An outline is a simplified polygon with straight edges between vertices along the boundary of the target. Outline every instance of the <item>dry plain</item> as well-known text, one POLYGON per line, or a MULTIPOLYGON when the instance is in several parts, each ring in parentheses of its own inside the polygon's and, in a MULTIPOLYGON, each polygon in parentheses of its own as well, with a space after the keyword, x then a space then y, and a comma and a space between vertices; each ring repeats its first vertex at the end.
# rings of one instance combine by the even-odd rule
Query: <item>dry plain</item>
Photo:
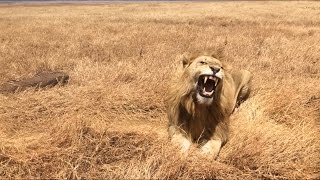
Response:
POLYGON ((0 84, 12 79, 29 77, 41 71, 64 71, 70 75, 70 82, 67 86, 38 91, 30 90, 14 94, 0 94, 0 178, 103 178, 107 179, 162 178, 253 179, 320 179, 320 2, 259 2, 227 2, 123 3, 91 5, 54 4, 48 5, 0 5, 0 84), (178 59, 182 52, 218 48, 224 46, 225 62, 235 68, 247 69, 253 73, 253 92, 250 98, 238 108, 232 117, 229 143, 224 146, 217 161, 202 157, 193 149, 187 157, 181 156, 168 142, 166 130, 166 115, 163 101, 170 78, 175 68, 182 66, 178 59))

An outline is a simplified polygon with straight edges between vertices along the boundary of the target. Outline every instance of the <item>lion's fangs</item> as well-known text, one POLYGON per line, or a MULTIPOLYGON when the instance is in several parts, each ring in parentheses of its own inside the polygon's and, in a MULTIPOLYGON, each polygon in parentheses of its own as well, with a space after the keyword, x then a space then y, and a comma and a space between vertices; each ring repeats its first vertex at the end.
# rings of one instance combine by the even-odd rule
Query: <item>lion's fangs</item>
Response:
POLYGON ((199 92, 201 96, 204 96, 206 98, 211 98, 211 97, 215 91, 216 86, 217 88, 218 82, 218 78, 212 75, 204 75, 206 74, 202 75, 198 78, 202 81, 201 84, 203 85, 200 85, 202 93, 201 91, 201 93, 199 92), (205 85, 208 83, 212 84, 213 88, 207 89, 207 87, 205 85), (208 82, 208 80, 214 81, 212 82, 208 82))
POLYGON ((205 84, 208 78, 208 76, 205 76, 204 79, 204 84, 205 84))
POLYGON ((210 75, 206 75, 208 76, 205 76, 204 81, 205 84, 208 79, 215 81, 216 85, 218 81, 218 78, 214 76, 210 75))
POLYGON ((218 79, 216 79, 215 81, 215 85, 216 87, 218 83, 218 79))

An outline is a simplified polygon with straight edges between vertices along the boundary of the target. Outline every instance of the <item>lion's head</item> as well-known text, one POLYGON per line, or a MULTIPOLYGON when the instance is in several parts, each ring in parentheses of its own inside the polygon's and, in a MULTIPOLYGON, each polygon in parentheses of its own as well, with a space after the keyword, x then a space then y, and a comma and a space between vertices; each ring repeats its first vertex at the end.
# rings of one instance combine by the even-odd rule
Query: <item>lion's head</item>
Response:
POLYGON ((207 105, 211 105, 214 100, 218 98, 222 87, 224 75, 224 71, 222 63, 214 57, 210 55, 204 55, 196 57, 189 56, 184 54, 182 58, 183 68, 183 73, 182 77, 191 85, 189 88, 190 94, 195 102, 195 103, 200 104, 207 105))

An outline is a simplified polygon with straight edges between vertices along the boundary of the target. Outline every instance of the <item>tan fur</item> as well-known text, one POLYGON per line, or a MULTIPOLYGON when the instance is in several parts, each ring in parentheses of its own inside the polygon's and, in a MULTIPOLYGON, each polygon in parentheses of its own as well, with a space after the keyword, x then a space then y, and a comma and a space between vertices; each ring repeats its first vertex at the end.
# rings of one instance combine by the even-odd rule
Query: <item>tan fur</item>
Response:
POLYGON ((222 145, 225 144, 228 138, 228 130, 229 118, 236 106, 248 97, 250 89, 249 85, 251 77, 250 72, 245 70, 235 70, 228 68, 212 55, 208 54, 200 55, 202 54, 192 55, 184 54, 182 57, 183 69, 177 72, 177 75, 174 77, 169 89, 168 95, 166 99, 167 111, 169 122, 168 132, 172 142, 180 146, 183 152, 187 152, 189 146, 188 142, 199 144, 203 153, 216 157, 218 154, 222 145), (224 75, 222 79, 218 84, 215 90, 212 103, 208 105, 199 103, 195 97, 197 92, 195 86, 200 73, 209 67, 220 67, 224 75), (201 64, 205 61, 205 65, 201 64))

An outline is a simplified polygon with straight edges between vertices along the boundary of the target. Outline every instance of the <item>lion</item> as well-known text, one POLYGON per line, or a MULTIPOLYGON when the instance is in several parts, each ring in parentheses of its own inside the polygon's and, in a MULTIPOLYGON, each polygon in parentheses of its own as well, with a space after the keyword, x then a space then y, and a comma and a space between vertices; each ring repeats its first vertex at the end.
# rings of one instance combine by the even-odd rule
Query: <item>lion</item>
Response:
POLYGON ((250 91, 251 73, 246 70, 235 70, 224 64, 214 54, 206 53, 190 55, 189 53, 185 53, 181 58, 183 66, 182 70, 178 72, 170 85, 166 100, 167 115, 169 120, 168 127, 168 134, 172 142, 180 147, 182 152, 186 153, 193 143, 197 145, 201 150, 202 154, 209 155, 216 159, 222 146, 227 142, 228 136, 229 117, 240 103, 249 97, 250 91))

